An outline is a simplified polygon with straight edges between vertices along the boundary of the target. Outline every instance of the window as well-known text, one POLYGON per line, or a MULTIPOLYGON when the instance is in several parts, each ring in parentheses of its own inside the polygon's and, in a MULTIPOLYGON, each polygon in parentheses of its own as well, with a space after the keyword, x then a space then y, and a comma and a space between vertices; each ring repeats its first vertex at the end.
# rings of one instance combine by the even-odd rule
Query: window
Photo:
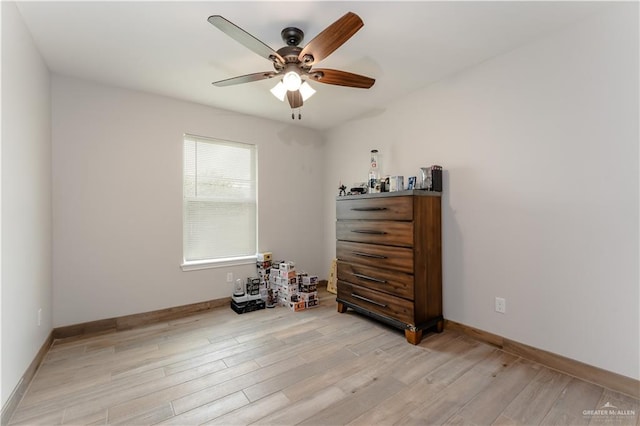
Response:
POLYGON ((184 143, 183 199, 183 267, 211 263, 222 263, 255 257, 257 250, 257 160, 257 154, 255 145, 208 139, 185 134, 184 143))

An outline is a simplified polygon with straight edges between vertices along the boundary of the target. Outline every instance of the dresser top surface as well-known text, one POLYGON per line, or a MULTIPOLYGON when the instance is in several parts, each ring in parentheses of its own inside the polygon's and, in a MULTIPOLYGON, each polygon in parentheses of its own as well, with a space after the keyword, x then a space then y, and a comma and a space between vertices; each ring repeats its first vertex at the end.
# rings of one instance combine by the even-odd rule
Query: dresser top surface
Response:
POLYGON ((439 197, 443 196, 441 192, 422 190, 404 190, 402 191, 361 194, 355 195, 337 196, 335 200, 353 200, 375 198, 391 197, 406 196, 426 196, 439 197))

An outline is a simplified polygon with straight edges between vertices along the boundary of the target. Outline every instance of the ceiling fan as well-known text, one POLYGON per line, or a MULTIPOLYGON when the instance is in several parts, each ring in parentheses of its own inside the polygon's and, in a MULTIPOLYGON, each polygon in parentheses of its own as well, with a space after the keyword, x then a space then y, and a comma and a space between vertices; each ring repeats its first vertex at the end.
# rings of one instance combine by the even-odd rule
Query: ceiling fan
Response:
POLYGON ((219 15, 210 16, 207 21, 238 42, 259 55, 271 61, 275 71, 268 71, 249 74, 213 82, 213 85, 220 87, 245 83, 280 77, 281 81, 270 91, 283 102, 285 94, 292 109, 300 108, 305 100, 316 92, 305 80, 311 80, 326 84, 367 89, 373 86, 375 79, 361 75, 339 70, 312 67, 328 56, 353 36, 364 24, 360 17, 354 13, 348 12, 321 32, 303 48, 298 46, 304 37, 303 31, 294 27, 284 28, 281 33, 285 46, 276 51, 236 25, 219 15))

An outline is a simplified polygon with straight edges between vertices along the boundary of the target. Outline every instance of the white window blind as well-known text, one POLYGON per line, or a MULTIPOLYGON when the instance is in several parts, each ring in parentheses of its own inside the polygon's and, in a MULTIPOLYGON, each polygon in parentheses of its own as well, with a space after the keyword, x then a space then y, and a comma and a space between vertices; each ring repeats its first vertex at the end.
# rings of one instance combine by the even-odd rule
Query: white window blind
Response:
POLYGON ((183 203, 183 250, 185 263, 212 260, 220 260, 254 255, 257 251, 257 181, 256 149, 255 145, 208 139, 185 135, 184 142, 183 203))

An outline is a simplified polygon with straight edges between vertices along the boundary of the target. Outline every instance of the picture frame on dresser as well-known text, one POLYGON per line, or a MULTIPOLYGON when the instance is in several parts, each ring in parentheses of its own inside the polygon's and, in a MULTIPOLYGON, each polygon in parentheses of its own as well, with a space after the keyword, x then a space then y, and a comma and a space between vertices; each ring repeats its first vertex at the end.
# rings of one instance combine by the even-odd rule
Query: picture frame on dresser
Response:
POLYGON ((350 309, 403 330, 408 343, 419 344, 425 331, 431 329, 439 333, 443 330, 442 299, 441 192, 419 190, 401 191, 336 197, 337 310, 342 314, 350 309))

